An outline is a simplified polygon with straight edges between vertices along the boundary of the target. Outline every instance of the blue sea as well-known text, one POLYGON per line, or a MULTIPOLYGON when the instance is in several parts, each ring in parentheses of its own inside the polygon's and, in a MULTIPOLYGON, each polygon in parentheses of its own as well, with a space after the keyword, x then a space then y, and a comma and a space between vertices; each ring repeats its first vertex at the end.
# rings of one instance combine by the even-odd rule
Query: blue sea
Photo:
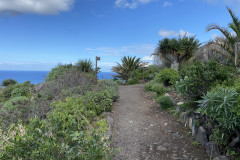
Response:
MULTIPOLYGON (((19 83, 21 83, 29 80, 30 81, 34 84, 39 84, 37 83, 43 82, 49 72, 47 71, 0 71, 0 85, 3 80, 9 79, 13 79, 17 81, 19 83)), ((113 79, 114 72, 100 72, 98 75, 98 79, 113 79)))

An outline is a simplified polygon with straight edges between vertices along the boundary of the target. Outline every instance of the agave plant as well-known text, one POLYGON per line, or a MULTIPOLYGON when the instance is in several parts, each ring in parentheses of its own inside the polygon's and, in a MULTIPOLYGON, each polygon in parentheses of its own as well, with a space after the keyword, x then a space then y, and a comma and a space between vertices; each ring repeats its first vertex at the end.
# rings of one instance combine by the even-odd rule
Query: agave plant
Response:
POLYGON ((160 41, 159 42, 158 46, 155 53, 154 54, 159 56, 161 60, 162 61, 166 61, 172 63, 175 61, 178 63, 181 63, 191 58, 194 52, 198 49, 201 44, 195 37, 196 36, 188 37, 186 35, 182 37, 180 35, 178 39, 174 38, 171 39, 167 38, 166 38, 160 41))
MULTIPOLYGON (((224 36, 223 38, 216 38, 216 40, 214 42, 218 47, 211 48, 214 50, 220 54, 221 54, 227 58, 232 62, 234 63, 235 61, 235 44, 239 42, 240 42, 240 20, 233 12, 228 6, 227 9, 233 21, 228 24, 229 29, 224 27, 220 27, 219 25, 215 24, 211 24, 208 26, 207 27, 207 32, 208 32, 215 29, 220 31, 224 36)), ((239 65, 240 59, 239 57, 236 64, 239 65)))
POLYGON ((130 76, 130 73, 134 71, 140 67, 140 62, 141 64, 140 58, 136 58, 136 56, 134 57, 125 56, 121 59, 122 63, 123 64, 117 63, 117 66, 113 67, 112 70, 118 74, 114 76, 117 78, 119 78, 126 81, 126 83, 130 76))

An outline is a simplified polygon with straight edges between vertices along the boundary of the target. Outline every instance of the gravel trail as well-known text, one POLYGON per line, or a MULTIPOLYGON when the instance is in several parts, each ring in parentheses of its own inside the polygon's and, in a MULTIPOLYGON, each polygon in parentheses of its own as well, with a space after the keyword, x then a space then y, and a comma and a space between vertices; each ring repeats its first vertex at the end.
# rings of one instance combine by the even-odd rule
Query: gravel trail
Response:
POLYGON ((151 93, 144 92, 144 85, 134 85, 130 86, 120 86, 120 97, 117 102, 114 103, 113 107, 112 116, 114 121, 113 128, 113 139, 112 146, 116 148, 120 148, 120 152, 112 159, 117 160, 206 160, 208 159, 203 148, 195 147, 192 143, 194 140, 187 134, 190 130, 184 128, 182 123, 177 120, 169 111, 164 111, 160 109, 158 105, 154 102, 153 97, 151 93))

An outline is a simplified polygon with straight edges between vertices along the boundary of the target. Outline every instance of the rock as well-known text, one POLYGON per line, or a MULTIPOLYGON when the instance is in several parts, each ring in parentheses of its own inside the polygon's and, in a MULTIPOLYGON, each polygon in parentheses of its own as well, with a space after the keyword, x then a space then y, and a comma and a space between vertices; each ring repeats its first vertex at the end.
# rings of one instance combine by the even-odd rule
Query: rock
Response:
POLYGON ((206 143, 205 150, 206 148, 206 152, 210 158, 218 157, 220 154, 219 150, 217 146, 214 142, 211 141, 211 142, 206 143))
POLYGON ((182 102, 178 102, 177 105, 178 106, 182 105, 183 104, 185 103, 181 101, 182 102))
POLYGON ((157 150, 160 151, 167 151, 167 149, 163 146, 161 145, 157 147, 157 150))
POLYGON ((165 143, 164 141, 163 146, 168 147, 170 147, 172 145, 166 142, 165 143))
POLYGON ((167 92, 165 95, 166 96, 170 96, 167 92))
POLYGON ((177 106, 176 109, 177 112, 180 113, 182 109, 181 108, 180 106, 177 106))
POLYGON ((188 118, 190 117, 186 114, 185 113, 183 118, 184 118, 185 127, 187 127, 188 123, 188 118))
POLYGON ((197 135, 196 136, 196 140, 203 146, 205 146, 207 143, 208 142, 206 132, 205 130, 201 125, 198 129, 197 135))
POLYGON ((169 123, 164 123, 164 126, 167 126, 168 124, 169 123))
POLYGON ((179 138, 180 136, 178 132, 171 135, 175 138, 179 138))
POLYGON ((189 117, 188 120, 188 126, 191 130, 194 123, 194 118, 193 117, 189 117))
POLYGON ((212 159, 214 160, 230 160, 225 156, 219 156, 214 158, 212 159))
POLYGON ((184 117, 186 113, 187 112, 180 112, 180 118, 183 119, 184 119, 184 117))
POLYGON ((193 124, 192 129, 192 136, 196 137, 194 136, 196 136, 198 131, 198 127, 197 126, 193 124))

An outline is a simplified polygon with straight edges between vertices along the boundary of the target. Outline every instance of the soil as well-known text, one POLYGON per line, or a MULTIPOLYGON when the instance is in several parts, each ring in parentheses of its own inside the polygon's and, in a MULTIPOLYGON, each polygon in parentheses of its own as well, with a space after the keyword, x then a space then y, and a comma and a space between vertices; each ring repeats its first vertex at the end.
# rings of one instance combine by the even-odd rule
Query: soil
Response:
POLYGON ((154 100, 154 95, 144 91, 144 85, 120 86, 120 97, 117 102, 114 103, 112 113, 113 121, 113 139, 112 146, 115 148, 120 148, 120 150, 115 157, 112 158, 115 160, 205 160, 209 159, 206 154, 204 148, 196 147, 192 142, 196 141, 189 134, 190 130, 184 127, 183 123, 177 120, 179 119, 167 110, 161 110, 158 104, 154 100))

